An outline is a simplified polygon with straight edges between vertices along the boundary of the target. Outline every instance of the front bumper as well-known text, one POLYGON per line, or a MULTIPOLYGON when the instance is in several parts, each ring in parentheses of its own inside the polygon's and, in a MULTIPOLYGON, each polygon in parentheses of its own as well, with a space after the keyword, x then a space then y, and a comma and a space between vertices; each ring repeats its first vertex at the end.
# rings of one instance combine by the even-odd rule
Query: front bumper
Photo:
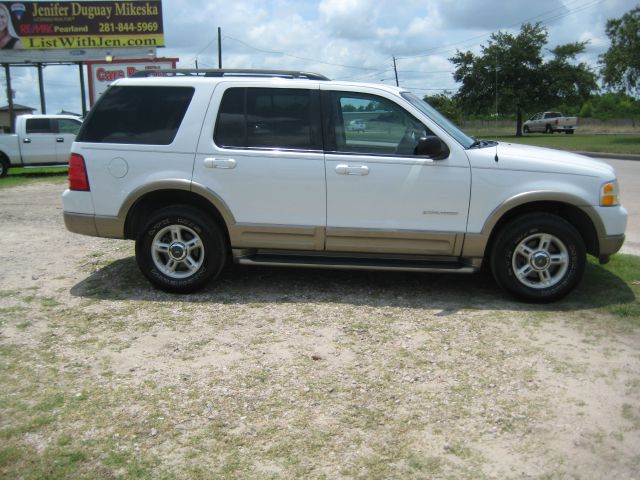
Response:
POLYGON ((600 263, 606 263, 609 256, 619 251, 623 244, 625 239, 625 235, 624 234, 620 235, 616 235, 604 237, 599 239, 599 255, 600 263))

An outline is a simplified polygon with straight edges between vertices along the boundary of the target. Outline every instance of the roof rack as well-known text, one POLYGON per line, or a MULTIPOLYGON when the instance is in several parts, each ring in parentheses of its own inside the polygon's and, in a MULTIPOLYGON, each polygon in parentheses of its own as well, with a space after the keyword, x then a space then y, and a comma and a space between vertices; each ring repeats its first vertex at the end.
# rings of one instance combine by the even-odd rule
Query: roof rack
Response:
POLYGON ((163 75, 172 75, 216 77, 233 76, 258 77, 274 77, 328 81, 330 79, 323 75, 317 73, 296 71, 278 70, 233 69, 152 69, 136 71, 132 76, 135 77, 145 77, 163 75))

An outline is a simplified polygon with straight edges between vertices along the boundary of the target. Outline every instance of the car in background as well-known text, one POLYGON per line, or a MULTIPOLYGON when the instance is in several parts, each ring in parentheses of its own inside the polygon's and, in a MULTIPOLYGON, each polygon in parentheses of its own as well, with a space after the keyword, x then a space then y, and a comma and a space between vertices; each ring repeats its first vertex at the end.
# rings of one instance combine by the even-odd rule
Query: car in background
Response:
POLYGON ((21 115, 16 118, 15 134, 0 134, 0 177, 6 176, 10 167, 21 167, 25 168, 47 166, 64 166, 68 164, 72 144, 82 124, 82 120, 76 116, 68 115, 21 115))
POLYGON ((577 127, 578 119, 577 117, 565 117, 559 112, 539 112, 526 121, 523 125, 523 133, 540 132, 548 133, 563 132, 567 134, 573 134, 577 127))
POLYGON ((366 131, 367 125, 366 127, 366 123, 362 120, 358 119, 348 122, 350 123, 347 126, 347 130, 350 131, 362 132, 366 131))

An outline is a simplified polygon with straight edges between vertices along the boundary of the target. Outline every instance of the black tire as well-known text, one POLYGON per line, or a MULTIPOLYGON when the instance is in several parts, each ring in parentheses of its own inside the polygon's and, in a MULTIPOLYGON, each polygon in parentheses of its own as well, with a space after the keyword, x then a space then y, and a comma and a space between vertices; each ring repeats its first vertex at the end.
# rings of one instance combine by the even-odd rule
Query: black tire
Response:
POLYGON ((530 133, 529 127, 528 126, 524 126, 523 129, 523 133, 527 134, 530 133))
POLYGON ((547 124, 545 128, 545 133, 549 134, 553 134, 553 130, 551 126, 552 125, 547 124))
POLYGON ((565 133, 568 134, 574 134, 574 130, 566 130, 565 133))
POLYGON ((185 205, 178 205, 158 210, 140 231, 136 240, 136 260, 141 271, 149 281, 161 290, 174 293, 190 293, 202 288, 206 283, 218 276, 225 264, 227 256, 227 242, 220 228, 213 218, 201 210, 185 205))
POLYGON ((555 301, 565 296, 575 288, 583 276, 586 260, 586 251, 583 239, 572 225, 560 217, 545 213, 533 213, 516 218, 507 224, 497 235, 491 253, 491 266, 494 278, 501 287, 519 299, 531 302, 544 303, 555 301))
POLYGON ((0 178, 5 177, 8 173, 8 172, 10 165, 8 159, 7 160, 5 156, 0 156, 0 178))

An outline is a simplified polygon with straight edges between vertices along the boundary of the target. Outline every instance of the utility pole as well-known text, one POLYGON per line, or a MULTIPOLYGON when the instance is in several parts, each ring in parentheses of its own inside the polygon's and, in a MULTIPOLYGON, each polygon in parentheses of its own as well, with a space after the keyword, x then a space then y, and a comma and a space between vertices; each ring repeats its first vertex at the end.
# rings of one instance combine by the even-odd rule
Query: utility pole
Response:
POLYGON ((86 96, 84 80, 84 76, 83 63, 78 61, 79 72, 79 76, 81 95, 81 99, 82 117, 86 116, 87 112, 86 101, 86 96))
POLYGON ((395 74, 396 86, 400 87, 399 86, 398 75, 397 71, 396 62, 395 56, 391 57, 393 58, 394 70, 395 74))
POLYGON ((10 64, 6 63, 8 64, 4 64, 7 92, 8 111, 9 115, 10 127, 10 133, 15 133, 15 120, 13 100, 13 94, 11 86, 10 64))
POLYGON ((44 88, 43 73, 43 68, 42 63, 38 63, 37 66, 38 75, 38 79, 40 95, 41 113, 46 115, 46 105, 44 88))
POLYGON ((495 124, 496 130, 497 132, 498 122, 498 52, 496 48, 495 67, 495 117, 496 119, 495 124))
POLYGON ((218 27, 217 31, 218 33, 218 68, 222 70, 222 57, 221 38, 221 27, 218 27))

